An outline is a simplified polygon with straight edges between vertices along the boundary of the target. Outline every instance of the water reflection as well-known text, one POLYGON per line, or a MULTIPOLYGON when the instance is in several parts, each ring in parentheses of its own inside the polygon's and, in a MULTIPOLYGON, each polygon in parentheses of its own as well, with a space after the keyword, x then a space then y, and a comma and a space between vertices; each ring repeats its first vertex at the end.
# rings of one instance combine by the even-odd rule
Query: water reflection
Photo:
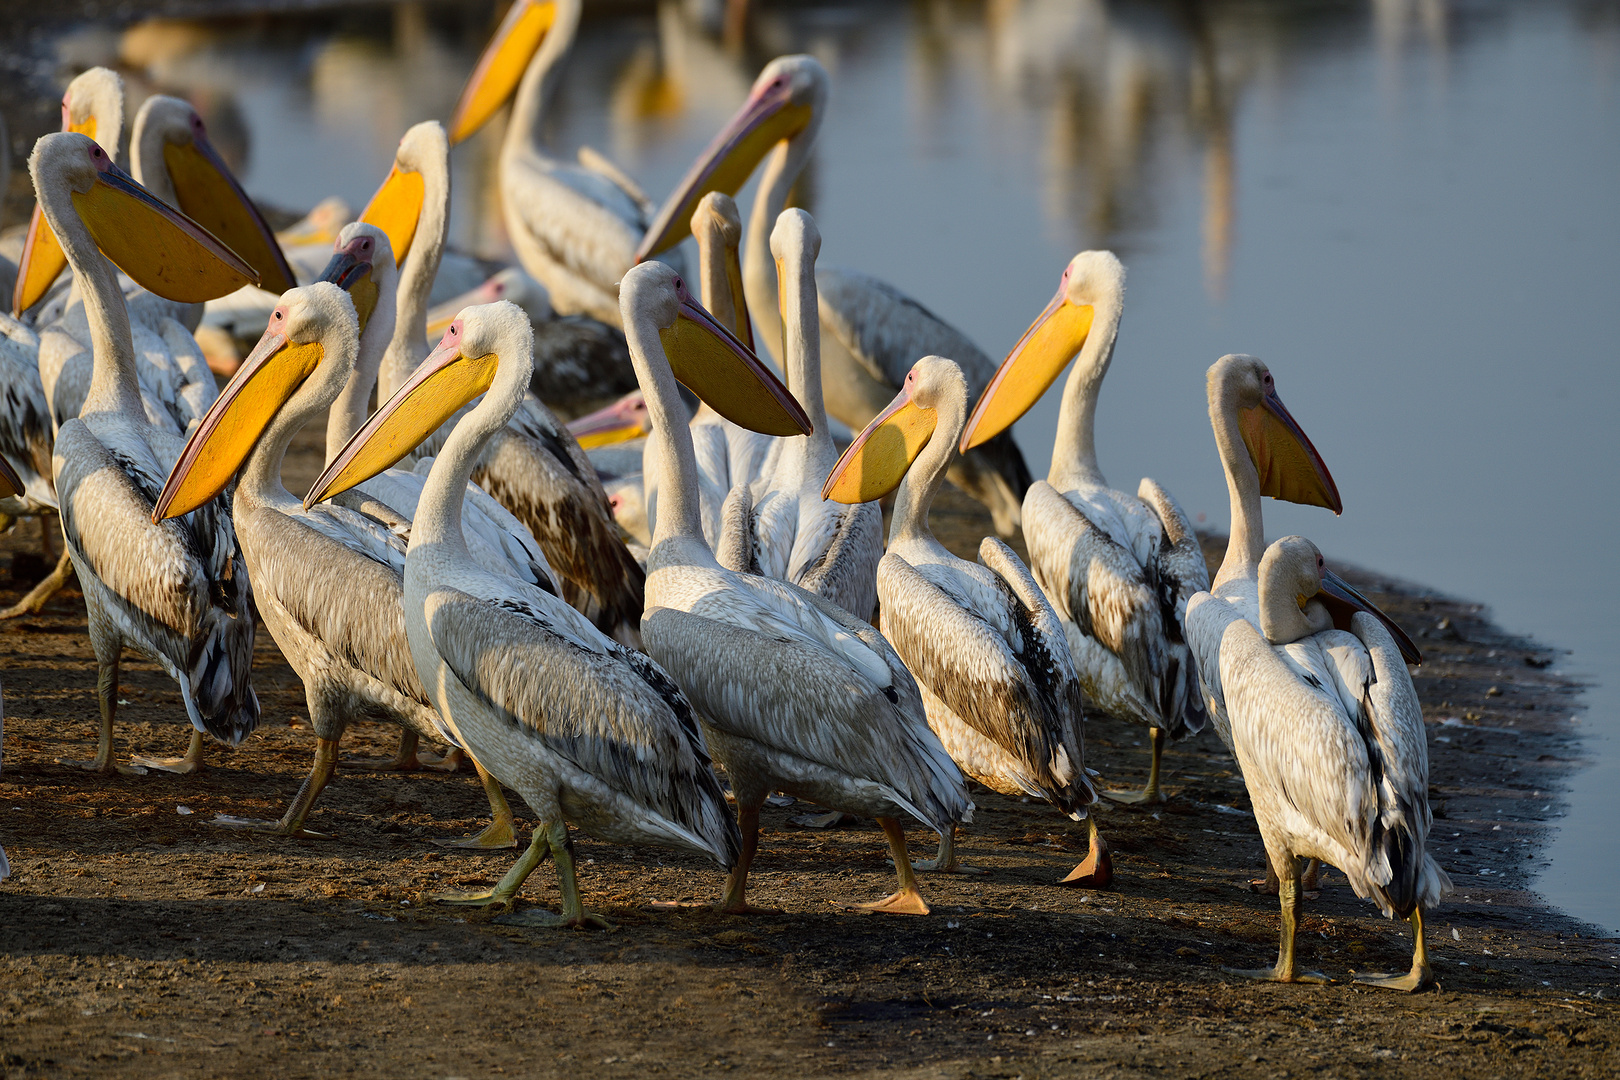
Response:
MULTIPOLYGON (((1620 4, 1610 1, 1437 0, 1014 0, 752 5, 740 0, 665 0, 640 6, 590 7, 544 134, 556 156, 596 147, 661 199, 740 101, 763 62, 785 51, 811 51, 833 75, 832 107, 799 200, 813 204, 824 238, 823 258, 890 279, 999 355, 1029 323, 1076 249, 1113 247, 1130 265, 1130 309, 1099 419, 1103 463, 1117 481, 1152 474, 1220 528, 1226 500, 1210 451, 1199 372, 1222 351, 1255 351, 1290 373, 1290 403, 1307 402, 1352 510, 1336 521, 1277 513, 1272 529, 1308 531, 1329 551, 1493 604, 1501 621, 1576 650, 1574 666, 1620 685, 1620 640, 1607 605, 1620 591, 1620 569, 1540 558, 1551 519, 1563 536, 1604 537, 1620 524, 1605 498, 1620 445, 1612 420, 1612 305, 1620 270, 1620 222, 1611 192, 1620 157, 1620 4), (1527 357, 1545 394, 1525 394, 1527 357)), ((59 85, 89 63, 121 63, 133 100, 160 89, 194 99, 256 196, 298 210, 336 193, 358 208, 386 171, 398 136, 416 119, 446 116, 498 12, 489 4, 443 4, 84 30, 60 39, 59 85)), ((1613 897, 1620 886, 1620 745, 1603 744, 1604 764, 1579 778, 1548 890, 1583 914, 1620 926, 1613 897)), ((498 121, 454 153, 453 243, 492 258, 507 254, 493 169, 503 126, 498 121)), ((1017 429, 1027 459, 1038 474, 1048 455, 1057 406, 1042 404, 1017 429)), ((42 109, 32 131, 11 114, 15 144, 28 146, 55 118, 42 109)), ((1601 688, 1587 698, 1600 719, 1620 711, 1620 694, 1601 688)))

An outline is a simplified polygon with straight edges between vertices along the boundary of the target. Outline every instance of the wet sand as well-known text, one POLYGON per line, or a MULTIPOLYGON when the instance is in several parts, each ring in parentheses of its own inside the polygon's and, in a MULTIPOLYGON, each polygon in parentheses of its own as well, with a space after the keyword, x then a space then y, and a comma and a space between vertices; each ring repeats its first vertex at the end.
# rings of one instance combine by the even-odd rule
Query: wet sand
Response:
MULTIPOLYGON (((209 824, 217 813, 275 818, 302 782, 312 751, 299 682, 263 632, 255 675, 267 724, 239 749, 210 745, 204 775, 100 778, 56 762, 93 754, 97 706, 81 597, 70 588, 41 615, 0 628, 7 713, 0 829, 15 875, 0 887, 0 1076, 218 1076, 271 1066, 277 1076, 697 1075, 735 1069, 763 1076, 888 1073, 924 1076, 1411 1075, 1419 1067, 1465 1076, 1609 1075, 1620 1050, 1620 944, 1547 908, 1530 889, 1564 782, 1579 762, 1579 686, 1551 673, 1552 652, 1497 629, 1479 607, 1362 573, 1349 576, 1415 634, 1429 660, 1415 675, 1430 730, 1436 847, 1459 892, 1430 918, 1431 948, 1441 987, 1413 997, 1354 986, 1353 971, 1406 969, 1411 947, 1404 925, 1383 920, 1332 872, 1302 921, 1302 960, 1336 979, 1330 987, 1256 985, 1222 974, 1220 966, 1269 964, 1275 951, 1276 902, 1245 887, 1263 867, 1261 846, 1233 765, 1211 734, 1171 748, 1165 759, 1170 802, 1158 809, 1102 805, 1099 820, 1115 851, 1117 886, 1099 894, 1054 886, 1084 853, 1084 832, 1046 806, 975 791, 979 811, 961 850, 986 876, 925 877, 929 918, 844 914, 832 901, 875 899, 893 888, 881 835, 871 823, 817 832, 791 823, 807 806, 767 809, 752 898, 786 913, 745 919, 701 909, 649 910, 652 901, 713 902, 723 883, 717 869, 690 859, 577 838, 583 896, 618 929, 594 934, 500 926, 483 913, 431 903, 433 891, 493 884, 515 856, 442 850, 429 841, 478 829, 487 807, 471 774, 339 772, 309 821, 328 841, 244 835, 209 824)), ((126 660, 117 752, 179 754, 187 737, 176 689, 149 662, 126 660)), ((1112 788, 1139 785, 1148 762, 1141 730, 1102 720, 1088 728, 1089 762, 1112 788)), ((43 572, 37 525, 27 523, 0 542, 0 602, 10 603, 43 572)), ((970 554, 989 522, 974 505, 949 490, 934 514, 937 532, 957 551, 970 554)), ((345 759, 391 754, 395 730, 362 724, 344 742, 345 759)), ((556 907, 555 876, 544 866, 524 889, 523 904, 556 907)), ((312 438, 288 472, 312 470, 312 438)), ((912 831, 913 852, 931 855, 933 837, 912 831)))

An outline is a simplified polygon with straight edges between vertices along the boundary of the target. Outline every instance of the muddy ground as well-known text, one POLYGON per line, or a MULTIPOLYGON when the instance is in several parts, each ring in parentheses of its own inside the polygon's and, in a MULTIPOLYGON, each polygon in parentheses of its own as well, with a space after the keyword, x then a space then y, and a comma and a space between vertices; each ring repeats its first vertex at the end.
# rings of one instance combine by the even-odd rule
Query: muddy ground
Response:
MULTIPOLYGON (((430 841, 478 829, 487 806, 471 774, 339 772, 310 821, 332 839, 280 839, 217 828, 215 814, 277 817, 305 774, 312 748, 299 681, 261 632, 256 677, 266 725, 241 748, 209 747, 206 774, 101 778, 57 762, 94 752, 95 678, 80 594, 68 589, 42 614, 0 628, 6 712, 0 829, 15 875, 0 887, 0 1076, 219 1076, 244 1074, 460 1077, 747 1073, 768 1076, 886 1073, 925 1076, 1405 1076, 1424 1068, 1459 1076, 1612 1075, 1620 1063, 1620 944, 1551 910, 1530 890, 1566 779, 1580 761, 1579 688, 1554 672, 1555 654, 1493 627, 1479 607, 1360 573, 1353 578, 1415 634, 1428 656, 1415 678, 1430 728, 1436 846, 1459 891, 1430 921, 1439 988, 1413 997, 1355 986, 1354 971, 1406 969, 1411 943, 1332 873, 1303 921, 1303 959, 1336 979, 1330 987, 1256 985, 1221 973, 1222 965, 1260 966, 1275 957, 1276 902, 1244 887, 1262 868, 1262 848, 1232 763, 1212 735, 1173 747, 1165 760, 1172 800, 1158 809, 1102 805, 1099 818, 1116 854, 1117 886, 1105 893, 1070 891, 1054 885, 1083 854, 1083 832, 1047 807, 979 791, 963 854, 987 875, 924 879, 933 914, 922 918, 843 914, 833 901, 884 896, 893 880, 880 833, 869 823, 819 832, 791 824, 806 805, 768 809, 751 898, 785 913, 743 919, 703 909, 650 910, 653 901, 713 901, 722 886, 718 870, 694 860, 577 838, 585 901, 617 924, 611 933, 504 927, 480 913, 433 903, 435 891, 492 884, 516 856, 448 851, 430 841)), ((179 754, 188 734, 175 688, 146 661, 126 661, 117 752, 179 754)), ((1100 720, 1088 728, 1090 763, 1115 788, 1141 783, 1148 762, 1142 730, 1100 720)), ((26 522, 0 546, 0 602, 10 603, 43 572, 37 526, 26 522)), ((949 491, 935 523, 959 551, 971 551, 988 520, 949 491)), ((366 725, 345 740, 349 757, 389 754, 396 732, 366 725)), ((546 866, 525 887, 524 904, 556 906, 556 879, 546 866)), ((913 850, 929 853, 933 837, 914 831, 913 850)))

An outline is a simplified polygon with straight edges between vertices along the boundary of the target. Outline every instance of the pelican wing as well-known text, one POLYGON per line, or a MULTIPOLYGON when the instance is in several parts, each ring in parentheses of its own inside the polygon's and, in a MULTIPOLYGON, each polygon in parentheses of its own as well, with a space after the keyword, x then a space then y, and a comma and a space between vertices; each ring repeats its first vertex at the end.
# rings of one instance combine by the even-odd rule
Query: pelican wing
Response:
POLYGON ((54 426, 38 368, 39 339, 32 329, 8 315, 0 312, 0 383, 4 396, 0 401, 0 451, 24 482, 23 502, 35 508, 56 508, 56 498, 52 465, 52 454, 54 426))
MULTIPOLYGON (((466 487, 462 524, 470 552, 479 565, 493 573, 509 575, 558 595, 560 591, 538 542, 515 517, 478 486, 469 483, 466 487)), ((416 462, 411 472, 396 468, 386 470, 352 490, 372 494, 386 506, 396 508, 405 521, 406 538, 434 459, 425 458, 416 462)))
POLYGON ((1194 594, 1210 589, 1210 574, 1196 535, 1186 514, 1172 496, 1155 481, 1145 478, 1140 483, 1137 496, 1155 514, 1162 526, 1162 539, 1153 561, 1161 605, 1165 612, 1166 628, 1174 638, 1180 636, 1188 602, 1194 594))
POLYGON ((816 276, 821 324, 833 333, 843 347, 881 384, 899 388, 913 364, 921 357, 932 354, 951 358, 961 367, 969 387, 970 400, 986 387, 997 365, 965 335, 892 285, 861 272, 835 267, 817 267, 816 276))
POLYGON ((689 702, 658 665, 582 626, 515 590, 492 601, 479 600, 449 587, 432 592, 423 612, 434 646, 453 674, 471 692, 528 737, 540 740, 546 749, 672 825, 679 838, 714 854, 727 868, 737 860, 739 841, 689 702))
POLYGON ((1301 678, 1249 622, 1228 612, 1219 639, 1216 663, 1234 747, 1262 832, 1269 840, 1281 830, 1295 852, 1321 858, 1341 868, 1358 895, 1365 896, 1390 881, 1390 867, 1379 840, 1379 794, 1368 746, 1355 719, 1345 715, 1336 695, 1301 678))
POLYGON ((795 583, 817 595, 831 600, 863 621, 871 618, 877 605, 877 568, 883 552, 882 510, 876 502, 841 507, 829 502, 824 504, 816 519, 831 524, 801 535, 795 546, 795 557, 802 552, 819 552, 795 577, 795 583), (822 540, 823 533, 831 533, 822 540))
POLYGON ((915 722, 899 714, 896 699, 877 689, 850 666, 827 652, 787 638, 765 637, 733 623, 660 606, 647 611, 641 630, 651 652, 678 678, 696 710, 715 728, 885 788, 896 804, 933 829, 961 819, 968 803, 960 774, 920 714, 915 722))
POLYGON ((1083 652, 1076 651, 1076 670, 1097 707, 1125 719, 1162 725, 1160 706, 1167 665, 1163 620, 1158 599, 1134 557, 1044 480, 1032 484, 1024 503, 1024 532, 1035 575, 1059 614, 1076 629, 1083 652))
POLYGON ((886 554, 877 569, 884 633, 915 676, 960 719, 1019 762, 1038 791, 1058 793, 1066 790, 1077 780, 1077 763, 1069 760, 1064 722, 1073 723, 1080 707, 1080 693, 1066 660, 1067 646, 1060 635, 1056 640, 1059 660, 1045 648, 1053 643, 1031 625, 1026 609, 1004 583, 996 591, 1006 629, 1001 631, 965 601, 958 591, 945 589, 896 554, 886 554), (1051 688, 1052 671, 1070 671, 1066 684, 1051 688), (1059 691, 1057 701, 1048 696, 1049 688, 1059 691), (1039 675, 1027 668, 1029 663, 1042 670, 1039 675))
POLYGON ((648 224, 634 200, 603 174, 579 167, 526 156, 505 164, 501 172, 509 218, 516 216, 528 239, 561 268, 600 289, 612 291, 627 268, 634 264, 634 252, 648 224))
POLYGON ((715 557, 722 567, 740 573, 760 574, 760 570, 753 541, 755 527, 751 491, 747 485, 740 484, 733 487, 723 503, 719 517, 719 527, 714 550, 715 557))

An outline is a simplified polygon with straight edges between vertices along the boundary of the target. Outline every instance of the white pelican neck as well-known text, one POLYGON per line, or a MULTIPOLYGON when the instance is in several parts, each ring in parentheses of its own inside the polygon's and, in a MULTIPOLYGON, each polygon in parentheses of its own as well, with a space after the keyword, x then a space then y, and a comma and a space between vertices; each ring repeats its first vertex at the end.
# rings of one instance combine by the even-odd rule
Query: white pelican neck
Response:
POLYGON ((764 345, 781 369, 785 370, 782 315, 779 308, 778 283, 769 243, 772 228, 785 207, 788 196, 806 161, 813 144, 817 123, 813 121, 803 131, 776 146, 767 157, 750 215, 744 254, 744 286, 749 311, 760 331, 758 344, 764 345))
POLYGON ((1208 393, 1211 424, 1228 487, 1231 517, 1227 549, 1213 585, 1217 586, 1234 578, 1255 576, 1264 553, 1263 522, 1258 471, 1241 436, 1235 386, 1229 381, 1216 382, 1212 374, 1208 393))
POLYGON ((377 236, 382 237, 372 269, 372 275, 378 290, 376 304, 359 339, 353 370, 330 410, 327 425, 324 463, 329 465, 352 437, 364 424, 369 414, 371 393, 377 383, 385 352, 389 349, 396 324, 396 291, 398 275, 391 252, 386 245, 386 237, 377 229, 377 236))
POLYGON ((450 188, 447 139, 437 122, 418 126, 431 128, 402 148, 401 165, 419 173, 423 178, 424 196, 416 232, 407 255, 398 270, 393 333, 379 371, 379 390, 384 400, 397 390, 429 353, 426 326, 432 285, 438 273, 447 241, 450 188))
POLYGON ((659 443, 656 459, 659 505, 652 545, 655 552, 665 540, 678 539, 695 540, 705 551, 709 550, 702 534, 697 495, 698 471, 687 415, 659 335, 660 326, 646 302, 657 299, 644 289, 636 289, 621 285, 621 307, 629 350, 648 410, 652 431, 649 438, 659 443))
POLYGON ((1059 491, 1072 490, 1083 484, 1107 486, 1098 463, 1095 441, 1095 415, 1101 387, 1110 365, 1122 312, 1119 295, 1109 289, 1093 299, 1093 324, 1067 378, 1061 402, 1048 482, 1059 491))
MULTIPOLYGON (((931 506, 956 455, 956 449, 966 422, 967 394, 965 379, 958 369, 949 376, 932 380, 935 400, 936 422, 935 430, 902 481, 896 493, 889 539, 890 546, 902 541, 913 540, 935 541, 928 521, 931 506)), ((948 363, 955 369, 955 364, 937 357, 930 357, 919 363, 948 363)))
POLYGON ((562 73, 562 63, 573 43, 580 15, 580 0, 557 0, 555 19, 528 65, 515 93, 501 152, 503 162, 511 155, 525 153, 538 154, 538 131, 548 102, 562 73))

